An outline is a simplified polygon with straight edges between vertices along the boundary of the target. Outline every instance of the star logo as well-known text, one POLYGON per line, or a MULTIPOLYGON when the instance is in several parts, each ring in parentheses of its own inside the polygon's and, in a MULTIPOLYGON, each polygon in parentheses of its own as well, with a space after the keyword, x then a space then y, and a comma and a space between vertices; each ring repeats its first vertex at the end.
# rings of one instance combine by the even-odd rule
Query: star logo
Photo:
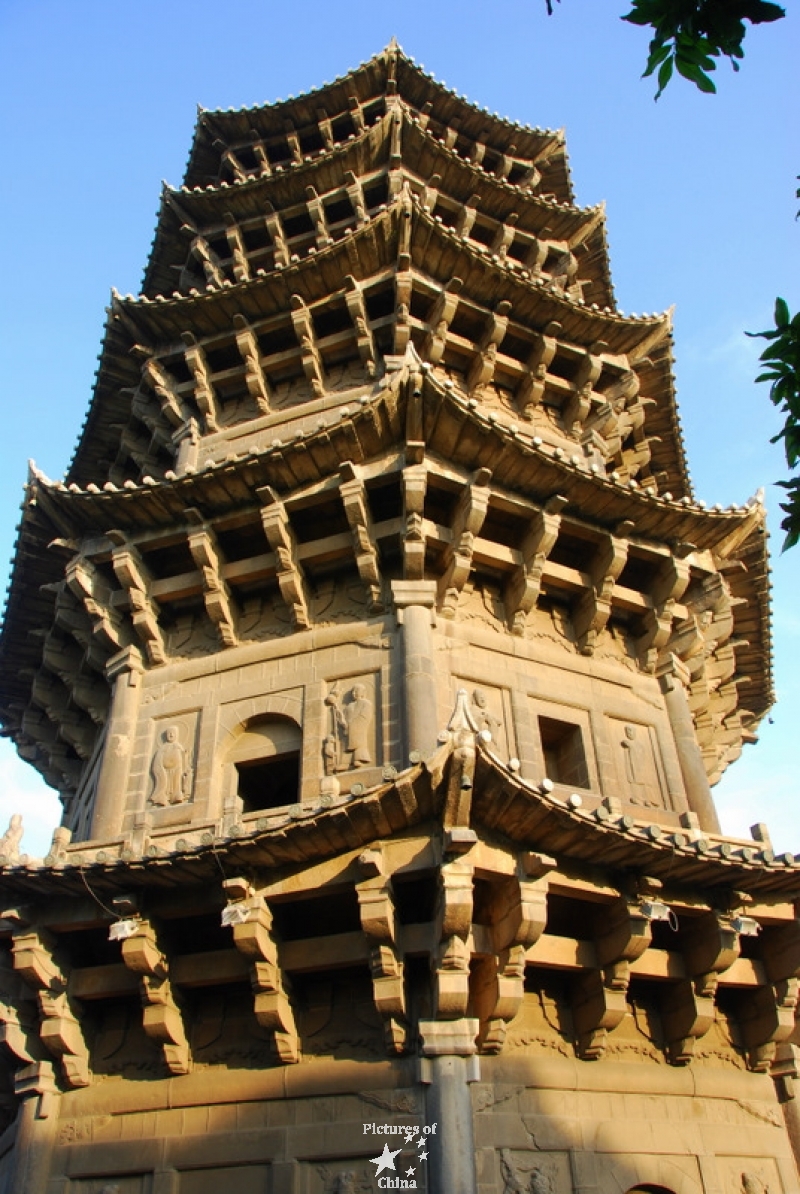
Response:
POLYGON ((382 1154, 378 1157, 370 1159, 371 1163, 375 1163, 377 1167, 375 1176, 377 1177, 384 1169, 396 1171, 395 1167, 394 1158, 403 1150, 399 1149, 390 1152, 387 1144, 385 1144, 382 1154))
POLYGON ((415 1173, 415 1169, 413 1167, 409 1167, 406 1172, 406 1174, 409 1178, 411 1176, 415 1173))

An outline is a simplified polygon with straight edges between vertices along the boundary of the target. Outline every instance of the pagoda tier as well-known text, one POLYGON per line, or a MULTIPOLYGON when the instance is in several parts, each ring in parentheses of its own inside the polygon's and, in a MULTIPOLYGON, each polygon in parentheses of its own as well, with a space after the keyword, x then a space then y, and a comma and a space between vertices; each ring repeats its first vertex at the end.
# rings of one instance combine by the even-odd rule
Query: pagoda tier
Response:
POLYGON ((345 235, 353 225, 363 223, 401 189, 406 178, 432 214, 465 236, 537 277, 544 276, 580 299, 585 293, 602 306, 613 303, 603 231, 603 207, 586 210, 539 195, 531 185, 515 185, 489 175, 423 128, 418 120, 401 107, 355 138, 320 158, 305 159, 290 170, 238 180, 235 184, 165 189, 154 246, 142 291, 149 296, 217 285, 286 264, 345 235))
POLYGON ((747 842, 721 833, 710 790, 771 705, 768 574, 763 502, 708 509, 691 494, 674 395, 670 315, 625 316, 614 308, 601 210, 573 206, 562 136, 493 119, 433 82, 393 45, 357 71, 309 96, 258 110, 200 114, 184 188, 165 191, 142 296, 112 296, 95 390, 74 460, 63 482, 30 469, 0 649, 0 713, 19 750, 61 794, 65 814, 43 861, 23 854, 19 816, 0 840, 0 1115, 0 1194, 217 1194, 354 1194, 376 1189, 363 1120, 427 1124, 436 1139, 414 1186, 434 1194, 765 1194, 790 1194, 800 1122, 792 1092, 800 966, 800 856, 774 854, 764 825, 747 842))
POLYGON ((480 167, 487 176, 540 188, 564 204, 573 201, 562 132, 523 127, 479 109, 428 76, 394 44, 347 76, 300 98, 258 108, 200 112, 185 177, 185 186, 206 186, 287 169, 310 158, 318 157, 364 132, 389 111, 405 110, 440 140, 480 167))
POLYGON ((481 617, 512 644, 549 636, 576 656, 612 658, 647 677, 677 657, 687 666, 686 684, 706 772, 713 783, 746 742, 771 701, 763 509, 758 503, 732 510, 705 510, 614 479, 538 437, 530 439, 423 363, 409 344, 404 357, 391 358, 381 380, 326 419, 322 403, 310 422, 294 426, 285 443, 250 432, 239 453, 205 457, 178 477, 85 489, 32 475, 8 612, 3 690, 9 726, 27 756, 72 801, 79 759, 90 760, 108 706, 107 660, 132 645, 155 667, 312 629, 332 617, 379 616, 392 607, 391 583, 400 578, 436 580, 441 616, 457 622, 467 593, 493 594, 481 617), (331 595, 342 572, 358 586, 358 595, 331 615, 331 595))
MULTIPOLYGON (((679 1191, 674 1175, 697 1164, 730 1178, 723 1191, 770 1175, 772 1189, 791 1194, 796 1169, 774 1089, 791 1091, 800 930, 792 902, 800 889, 800 858, 687 828, 672 833, 620 814, 612 799, 590 812, 524 780, 494 752, 462 691, 437 751, 357 797, 330 795, 294 809, 264 813, 251 827, 231 821, 211 832, 187 831, 165 851, 163 837, 142 823, 122 850, 76 848, 58 834, 44 864, 6 858, 4 892, 0 1090, 6 1120, 20 1099, 16 1169, 5 1163, 0 1176, 17 1177, 30 1152, 48 1174, 91 1173, 93 1194, 122 1179, 137 1194, 165 1170, 177 1192, 232 1176, 237 1189, 293 1194, 299 1190, 371 1189, 375 1106, 388 1124, 435 1124, 417 1188, 446 1194, 459 1155, 447 1139, 464 1121, 465 1107, 438 1111, 437 1068, 445 1066, 451 1093, 467 1078, 484 1107, 475 1117, 477 1178, 460 1191, 508 1192, 507 1176, 593 1164, 603 1193, 638 1182, 679 1191), (643 1151, 631 1127, 662 1132, 657 1150, 643 1151), (25 1123, 25 1106, 49 1097, 47 1116, 25 1123)), ((44 1192, 32 1183, 5 1189, 44 1192)), ((556 1190, 581 1190, 565 1179, 556 1190)))
POLYGON ((390 206, 342 240, 283 269, 186 297, 113 300, 93 404, 68 480, 118 483, 183 469, 200 455, 221 457, 257 431, 259 417, 268 428, 292 431, 292 422, 344 404, 359 386, 371 389, 386 356, 401 355, 411 340, 422 358, 467 396, 493 410, 508 424, 522 422, 522 435, 545 438, 623 482, 633 479, 683 498, 689 489, 672 387, 669 317, 631 318, 586 307, 552 286, 527 277, 435 220, 406 187, 390 206))

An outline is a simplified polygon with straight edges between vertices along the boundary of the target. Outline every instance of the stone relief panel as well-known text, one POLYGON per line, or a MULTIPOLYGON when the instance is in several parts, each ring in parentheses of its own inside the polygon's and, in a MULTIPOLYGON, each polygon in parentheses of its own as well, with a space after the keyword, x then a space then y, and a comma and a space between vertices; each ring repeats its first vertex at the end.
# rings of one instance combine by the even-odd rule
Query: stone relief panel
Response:
POLYGON ((741 1156, 737 1157, 718 1158, 721 1181, 721 1190, 726 1194, 783 1194, 785 1187, 781 1180, 774 1159, 755 1156, 741 1156))
POLYGON ((159 1076, 163 1073, 163 1055, 154 1040, 146 1035, 143 1027, 141 1001, 137 995, 129 999, 114 1001, 93 1001, 88 1012, 87 1023, 90 1027, 92 1040, 91 1061, 92 1072, 98 1075, 123 1075, 131 1079, 159 1076))
POLYGON ((230 1165, 209 1167, 194 1169, 183 1169, 179 1171, 178 1194, 219 1194, 224 1190, 234 1191, 238 1194, 263 1194, 270 1189, 270 1167, 268 1163, 246 1163, 241 1165, 230 1165))
POLYGON ((330 977, 295 976, 293 986, 293 1003, 302 1040, 302 1049, 304 1057, 325 1057, 363 1059, 384 1058, 386 1051, 382 1021, 375 1008, 371 981, 367 972, 353 971, 330 972, 330 977))
POLYGON ((499 587, 477 581, 467 581, 459 597, 457 613, 458 621, 474 622, 499 633, 504 633, 506 629, 505 623, 506 617, 504 605, 499 587))
MULTIPOLYGON (((453 681, 454 692, 463 687, 469 695, 469 709, 479 732, 487 732, 492 736, 488 744, 491 750, 504 759, 515 753, 513 727, 509 694, 506 690, 495 686, 485 685, 463 677, 454 676, 453 681)), ((451 704, 455 704, 455 696, 451 704)))
POLYGON ((152 1188, 152 1174, 146 1173, 121 1175, 110 1177, 98 1177, 81 1179, 70 1181, 67 1187, 69 1194, 151 1194, 152 1188))
POLYGON ((621 796, 631 803, 646 808, 662 808, 666 806, 665 788, 655 729, 652 725, 608 717, 608 723, 621 796))
POLYGON ((196 1064, 267 1068, 277 1063, 272 1047, 273 1033, 259 1025, 253 1011, 253 997, 249 989, 238 983, 225 987, 201 989, 191 992, 191 1045, 196 1064))
POLYGON ((193 711, 176 717, 155 722, 147 784, 147 807, 156 810, 188 805, 192 800, 194 788, 199 712, 193 711))
POLYGON ((329 1162, 304 1166, 306 1170, 306 1184, 304 1188, 310 1194, 373 1194, 374 1189, 373 1176, 376 1167, 362 1158, 338 1158, 329 1162))
POLYGON ((572 1188, 568 1155, 564 1153, 544 1153, 503 1148, 499 1150, 499 1165, 502 1184, 502 1194, 571 1194, 572 1188))
POLYGON ((374 674, 329 683, 324 700, 324 711, 322 748, 324 773, 328 776, 376 767, 379 757, 378 713, 376 697, 377 682, 374 674))
POLYGON ((562 976, 554 975, 545 980, 536 979, 540 984, 535 990, 526 990, 520 1009, 509 1025, 504 1048, 506 1052, 528 1051, 533 1048, 542 1053, 556 1054, 565 1057, 574 1057, 574 1035, 568 990, 562 976))

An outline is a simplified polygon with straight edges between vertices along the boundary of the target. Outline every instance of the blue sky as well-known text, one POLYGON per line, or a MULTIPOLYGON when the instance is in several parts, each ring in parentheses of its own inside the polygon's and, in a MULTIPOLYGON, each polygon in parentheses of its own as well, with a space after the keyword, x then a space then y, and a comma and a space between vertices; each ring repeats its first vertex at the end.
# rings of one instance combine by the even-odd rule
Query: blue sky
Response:
MULTIPOLYGON (((657 312, 675 304, 676 372, 681 415, 696 494, 710 503, 740 502, 765 485, 772 529, 777 704, 757 746, 748 747, 715 791, 725 830, 743 834, 754 821, 767 821, 778 849, 798 849, 796 726, 800 726, 800 548, 781 558, 777 480, 786 473, 780 447, 768 443, 781 424, 762 387, 753 386, 759 345, 742 334, 768 326, 776 293, 800 307, 795 187, 800 160, 797 130, 800 18, 792 5, 785 21, 750 31, 741 73, 719 66, 717 97, 706 97, 679 80, 655 104, 652 80, 641 80, 649 33, 620 22, 625 0, 564 0, 548 19, 543 0, 406 1, 402 4, 349 3, 182 0, 0 0, 0 116, 4 154, 0 209, 5 283, 0 287, 0 389, 5 417, 0 445, 0 562, 10 560, 28 456, 53 478, 66 471, 89 400, 110 289, 137 293, 151 243, 162 178, 180 184, 199 103, 208 108, 266 103, 316 87, 372 55, 395 35, 407 53, 470 100, 522 123, 565 129, 577 199, 583 206, 606 200, 612 269, 619 307, 627 313, 657 312)), ((43 853, 58 818, 58 801, 0 741, 0 823, 20 809, 27 823, 26 850, 43 853)))

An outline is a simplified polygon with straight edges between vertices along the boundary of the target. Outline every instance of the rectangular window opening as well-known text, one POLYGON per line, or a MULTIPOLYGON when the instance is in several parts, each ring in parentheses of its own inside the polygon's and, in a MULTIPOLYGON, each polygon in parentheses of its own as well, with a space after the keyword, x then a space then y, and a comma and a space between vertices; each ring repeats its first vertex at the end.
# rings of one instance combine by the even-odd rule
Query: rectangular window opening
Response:
POLYGON ((549 717, 539 716, 538 721, 546 774, 553 782, 588 789, 590 783, 581 730, 578 725, 560 721, 549 717))

